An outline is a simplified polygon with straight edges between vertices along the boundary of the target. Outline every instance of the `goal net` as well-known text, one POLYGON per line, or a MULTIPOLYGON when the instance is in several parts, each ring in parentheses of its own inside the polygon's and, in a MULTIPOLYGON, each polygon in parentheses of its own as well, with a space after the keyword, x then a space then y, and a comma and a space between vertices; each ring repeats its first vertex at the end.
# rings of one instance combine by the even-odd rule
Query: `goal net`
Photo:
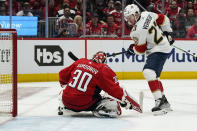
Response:
POLYGON ((14 118, 17 114, 17 34, 15 29, 0 29, 0 115, 3 114, 11 114, 14 118))

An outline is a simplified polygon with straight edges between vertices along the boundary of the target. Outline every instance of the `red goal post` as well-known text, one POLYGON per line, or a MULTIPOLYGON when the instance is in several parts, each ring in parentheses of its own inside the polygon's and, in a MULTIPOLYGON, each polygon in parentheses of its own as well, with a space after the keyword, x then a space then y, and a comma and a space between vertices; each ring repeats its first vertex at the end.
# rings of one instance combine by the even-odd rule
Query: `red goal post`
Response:
POLYGON ((11 114, 13 117, 17 116, 17 33, 15 29, 0 29, 0 115, 3 114, 11 114))

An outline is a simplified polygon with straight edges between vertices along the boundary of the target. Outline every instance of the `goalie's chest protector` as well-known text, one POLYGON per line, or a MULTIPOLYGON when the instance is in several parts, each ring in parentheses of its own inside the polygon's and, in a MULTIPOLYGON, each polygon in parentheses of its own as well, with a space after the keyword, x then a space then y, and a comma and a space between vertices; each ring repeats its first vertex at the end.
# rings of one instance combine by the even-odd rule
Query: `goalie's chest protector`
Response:
POLYGON ((160 28, 157 24, 156 21, 158 17, 158 15, 154 13, 150 12, 142 12, 139 21, 136 23, 135 28, 132 29, 131 36, 133 38, 137 37, 138 43, 136 44, 140 45, 145 43, 147 44, 147 48, 146 53, 149 54, 156 52, 161 52, 168 53, 170 52, 172 48, 171 48, 167 39, 163 34, 162 30, 160 28))

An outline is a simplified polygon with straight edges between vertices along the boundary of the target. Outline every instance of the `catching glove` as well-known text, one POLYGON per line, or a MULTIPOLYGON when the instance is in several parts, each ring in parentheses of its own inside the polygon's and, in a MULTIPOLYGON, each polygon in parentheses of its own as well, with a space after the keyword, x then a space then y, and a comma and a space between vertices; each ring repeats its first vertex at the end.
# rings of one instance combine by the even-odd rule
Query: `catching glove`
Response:
POLYGON ((135 53, 133 49, 133 48, 135 45, 136 44, 131 44, 127 50, 127 54, 132 55, 136 54, 135 53))
POLYGON ((138 112, 142 113, 142 110, 140 106, 136 100, 132 97, 130 96, 126 90, 123 90, 123 94, 122 101, 120 104, 122 108, 123 107, 127 109, 132 109, 138 112))
POLYGON ((172 37, 172 33, 170 32, 164 31, 163 33, 167 38, 171 46, 172 44, 173 46, 174 41, 175 42, 173 38, 172 37))

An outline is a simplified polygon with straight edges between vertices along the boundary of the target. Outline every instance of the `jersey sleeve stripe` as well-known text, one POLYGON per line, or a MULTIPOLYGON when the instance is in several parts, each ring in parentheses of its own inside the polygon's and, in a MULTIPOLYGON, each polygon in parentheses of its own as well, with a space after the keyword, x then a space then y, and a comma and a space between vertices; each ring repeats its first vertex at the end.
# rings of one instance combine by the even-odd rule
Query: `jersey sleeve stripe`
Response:
POLYGON ((135 47, 134 48, 137 53, 144 53, 146 51, 147 47, 147 43, 143 43, 145 44, 139 45, 135 44, 135 47))
POLYGON ((158 17, 156 21, 157 25, 159 25, 159 26, 163 24, 165 20, 165 15, 161 14, 158 14, 158 17))

